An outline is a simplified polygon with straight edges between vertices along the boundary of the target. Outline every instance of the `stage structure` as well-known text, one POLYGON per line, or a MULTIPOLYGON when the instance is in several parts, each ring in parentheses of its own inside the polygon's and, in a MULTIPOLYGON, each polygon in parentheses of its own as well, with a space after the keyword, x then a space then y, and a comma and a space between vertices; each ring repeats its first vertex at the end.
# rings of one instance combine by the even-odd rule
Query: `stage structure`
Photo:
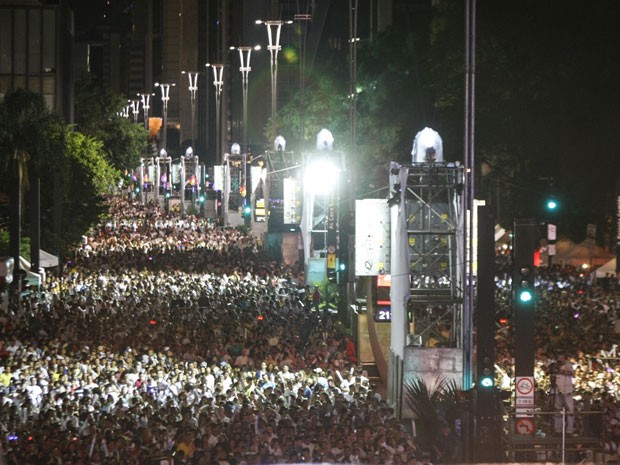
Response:
POLYGON ((463 322, 464 288, 464 209, 463 202, 464 168, 459 164, 443 162, 441 137, 434 131, 427 128, 416 135, 412 155, 412 165, 406 166, 392 162, 389 175, 391 197, 388 201, 391 214, 391 256, 390 263, 391 285, 390 298, 392 306, 391 325, 391 344, 388 363, 388 398, 397 405, 402 416, 407 417, 408 413, 404 398, 403 385, 420 378, 430 387, 439 379, 453 380, 462 387, 464 368, 464 330, 468 331, 463 322))
POLYGON ((301 166, 300 155, 286 149, 286 140, 280 135, 275 138, 273 150, 269 150, 257 157, 253 158, 250 169, 250 178, 249 182, 251 186, 250 201, 252 216, 251 224, 253 233, 263 238, 265 247, 272 258, 282 260, 288 264, 292 264, 299 259, 297 244, 298 240, 297 236, 302 213, 301 174, 301 166))
POLYGON ((317 136, 317 146, 315 151, 304 155, 303 196, 303 212, 300 226, 303 244, 304 261, 307 268, 310 259, 319 258, 324 258, 326 265, 326 276, 330 281, 335 282, 337 275, 339 244, 339 196, 340 189, 339 182, 341 175, 345 170, 344 162, 345 158, 343 152, 333 149, 333 137, 328 130, 322 129, 317 136))

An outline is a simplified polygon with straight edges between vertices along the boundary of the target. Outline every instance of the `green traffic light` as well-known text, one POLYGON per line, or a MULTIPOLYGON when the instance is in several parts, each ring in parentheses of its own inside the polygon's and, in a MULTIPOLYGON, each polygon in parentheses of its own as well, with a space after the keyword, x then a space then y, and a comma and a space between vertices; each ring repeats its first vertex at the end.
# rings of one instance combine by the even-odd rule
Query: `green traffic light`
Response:
POLYGON ((552 211, 556 210, 558 207, 558 202, 555 200, 551 199, 549 200, 548 200, 546 204, 547 210, 552 211))
POLYGON ((480 386, 486 388, 490 388, 494 386, 494 379, 490 376, 485 376, 480 379, 480 386))
POLYGON ((248 217, 251 213, 251 207, 248 205, 247 205, 243 207, 243 216, 244 216, 248 217))
POLYGON ((528 289, 524 289, 519 292, 518 298, 520 302, 524 303, 528 303, 532 301, 534 297, 532 291, 528 289))
POLYGON ((339 264, 339 270, 342 271, 346 270, 346 264, 342 262, 340 263, 339 264))

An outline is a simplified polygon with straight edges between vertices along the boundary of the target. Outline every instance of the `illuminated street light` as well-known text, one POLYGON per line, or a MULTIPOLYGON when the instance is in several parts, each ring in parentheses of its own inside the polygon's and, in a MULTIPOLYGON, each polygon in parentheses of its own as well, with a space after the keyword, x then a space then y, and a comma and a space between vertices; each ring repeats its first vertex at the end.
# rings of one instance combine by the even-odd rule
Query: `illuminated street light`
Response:
POLYGON ((130 105, 126 105, 120 110, 122 111, 118 112, 119 116, 123 117, 124 118, 128 118, 129 116, 130 105))
POLYGON ((251 58, 251 54, 253 50, 257 51, 261 49, 260 44, 253 47, 248 46, 230 47, 230 50, 235 50, 239 51, 240 65, 239 69, 242 75, 243 106, 243 139, 242 141, 244 149, 247 154, 247 147, 248 143, 247 136, 247 120, 248 112, 247 103, 248 95, 249 73, 251 70, 250 62, 251 58))
POLYGON ((281 27, 285 24, 293 24, 292 20, 287 21, 279 20, 270 20, 266 21, 260 20, 256 20, 256 24, 265 24, 267 29, 269 44, 267 48, 270 53, 271 92, 271 113, 272 135, 271 139, 274 140, 276 136, 276 120, 277 98, 277 80, 278 60, 277 62, 278 53, 281 49, 280 43, 281 27))
POLYGON ((242 89, 243 111, 243 122, 242 120, 243 130, 242 141, 244 150, 243 161, 243 185, 246 190, 246 198, 243 202, 247 203, 247 193, 250 191, 247 188, 247 164, 248 142, 247 129, 248 107, 248 96, 249 74, 251 70, 250 62, 251 58, 251 54, 253 50, 257 51, 261 49, 260 44, 253 47, 248 46, 230 47, 231 50, 238 50, 239 53, 240 65, 239 69, 242 75, 242 89))
POLYGON ((195 138, 196 116, 196 95, 198 88, 197 84, 199 72, 195 71, 182 71, 181 74, 187 74, 189 82, 188 88, 190 92, 191 110, 191 143, 193 147, 195 144, 195 138))
POLYGON ((150 97, 154 95, 153 93, 138 93, 137 96, 141 97, 141 101, 143 112, 144 122, 145 128, 148 132, 149 128, 149 117, 150 101, 150 97))
POLYGON ((138 118, 140 105, 140 101, 138 100, 131 100, 131 101, 130 105, 133 116, 133 122, 136 123, 138 122, 138 118))
POLYGON ((163 120, 162 147, 167 149, 167 116, 168 104, 170 97, 169 98, 170 87, 177 85, 174 83, 160 83, 156 82, 154 87, 160 87, 161 91, 161 97, 163 105, 163 120))
POLYGON ((216 164, 221 164, 221 159, 222 155, 221 150, 221 96, 224 82, 223 80, 224 64, 211 64, 207 63, 205 67, 212 67, 213 71, 213 84, 215 88, 216 102, 216 164))

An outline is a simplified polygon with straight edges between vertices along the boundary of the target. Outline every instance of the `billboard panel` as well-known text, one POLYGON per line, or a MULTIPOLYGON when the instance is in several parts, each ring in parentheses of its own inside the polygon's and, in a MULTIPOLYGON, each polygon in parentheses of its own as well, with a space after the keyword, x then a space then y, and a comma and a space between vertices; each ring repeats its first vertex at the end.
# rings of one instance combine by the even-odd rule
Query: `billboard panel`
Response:
POLYGON ((387 273, 390 268, 390 216, 389 207, 386 199, 366 199, 356 200, 355 229, 355 275, 360 276, 373 276, 387 273))
POLYGON ((326 267, 327 263, 325 258, 308 258, 308 265, 306 281, 308 285, 319 285, 326 281, 326 267))

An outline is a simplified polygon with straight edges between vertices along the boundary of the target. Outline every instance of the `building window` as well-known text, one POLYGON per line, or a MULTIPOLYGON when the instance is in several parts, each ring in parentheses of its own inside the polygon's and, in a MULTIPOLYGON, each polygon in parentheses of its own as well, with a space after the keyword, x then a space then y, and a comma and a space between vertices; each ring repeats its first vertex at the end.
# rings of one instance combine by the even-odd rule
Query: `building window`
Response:
POLYGON ((46 73, 55 71, 56 65, 56 58, 55 54, 56 46, 56 37, 55 14, 54 10, 46 9, 43 12, 43 53, 42 57, 43 71, 46 73))
POLYGON ((11 10, 7 9, 0 9, 0 74, 8 74, 12 72, 12 47, 13 43, 12 38, 11 15, 11 10))
POLYGON ((26 74, 26 60, 27 56, 26 49, 26 35, 27 31, 26 16, 26 10, 14 10, 14 27, 13 31, 14 43, 14 65, 13 72, 16 74, 26 74))
POLYGON ((28 10, 28 74, 41 74, 41 10, 37 9, 28 10))

